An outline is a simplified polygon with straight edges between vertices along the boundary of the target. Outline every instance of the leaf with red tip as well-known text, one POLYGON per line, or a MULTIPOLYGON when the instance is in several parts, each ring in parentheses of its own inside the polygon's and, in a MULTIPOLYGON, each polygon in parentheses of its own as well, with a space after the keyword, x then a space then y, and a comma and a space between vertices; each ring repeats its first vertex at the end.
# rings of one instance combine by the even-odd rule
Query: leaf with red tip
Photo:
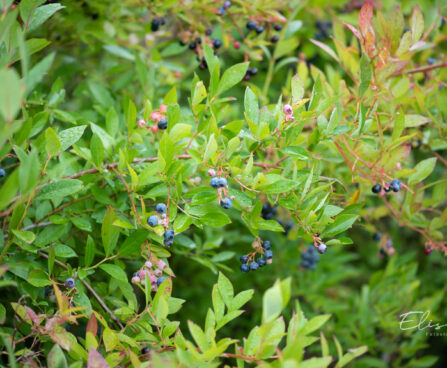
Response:
POLYGON ((87 364, 87 368, 110 368, 110 366, 105 359, 101 356, 99 352, 92 348, 90 348, 88 358, 87 364))

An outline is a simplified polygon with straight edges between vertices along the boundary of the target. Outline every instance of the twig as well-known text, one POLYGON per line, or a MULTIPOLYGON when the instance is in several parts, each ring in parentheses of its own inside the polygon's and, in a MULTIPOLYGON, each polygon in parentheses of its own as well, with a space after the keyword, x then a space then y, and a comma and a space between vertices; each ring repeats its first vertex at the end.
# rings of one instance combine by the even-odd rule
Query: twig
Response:
MULTIPOLYGON (((123 326, 119 320, 114 314, 107 306, 103 300, 101 298, 90 285, 85 280, 81 279, 80 279, 83 285, 86 287, 101 306, 110 316, 115 323, 116 323, 122 330, 123 326)), ((63 263, 57 260, 54 260, 55 264, 56 264, 61 267, 65 270, 68 270, 68 267, 63 263)), ((49 258, 47 254, 40 251, 36 252, 42 257, 46 259, 48 259, 49 258)))
POLYGON ((446 62, 430 65, 428 65, 404 71, 400 74, 412 74, 420 72, 425 72, 430 71, 434 69, 445 67, 447 67, 447 61, 444 61, 446 62))

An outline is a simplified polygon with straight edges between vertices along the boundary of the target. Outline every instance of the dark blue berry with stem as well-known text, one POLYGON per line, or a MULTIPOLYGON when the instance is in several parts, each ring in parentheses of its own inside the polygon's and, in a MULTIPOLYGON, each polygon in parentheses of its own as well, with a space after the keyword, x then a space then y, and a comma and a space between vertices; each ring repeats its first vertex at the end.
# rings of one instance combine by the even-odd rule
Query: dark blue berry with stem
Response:
POLYGON ((217 178, 218 182, 218 186, 221 187, 225 187, 227 186, 227 182, 226 178, 217 178))
POLYGON ((256 27, 256 23, 252 21, 248 21, 246 25, 246 28, 251 31, 252 29, 253 31, 256 27))
POLYGON ((166 118, 162 118, 158 123, 158 125, 157 123, 159 129, 163 130, 167 129, 168 123, 167 119, 166 118))
POLYGON ((70 289, 75 287, 76 283, 74 279, 72 278, 67 278, 64 283, 66 287, 70 289))
POLYGON ((395 192, 399 192, 401 185, 400 180, 398 179, 393 179, 390 186, 391 186, 391 189, 395 192))
POLYGON ((324 254, 327 250, 327 246, 323 243, 322 243, 318 245, 318 249, 317 249, 320 254, 324 254))
POLYGON ((233 208, 232 207, 232 202, 230 198, 225 198, 221 200, 220 204, 222 208, 227 209, 233 208))
POLYGON ((262 248, 266 250, 267 250, 271 249, 271 242, 268 240, 264 241, 262 243, 262 248))
POLYGON ((251 262, 249 266, 251 271, 255 271, 259 268, 259 264, 256 262, 251 262))
POLYGON ((0 178, 1 178, 5 177, 6 173, 4 169, 2 168, 0 168, 0 178))
POLYGON ((147 219, 147 221, 148 225, 152 227, 154 227, 158 225, 158 220, 157 216, 153 215, 151 216, 147 219))
POLYGON ((222 5, 222 8, 226 10, 231 6, 231 1, 227 1, 229 0, 225 1, 224 1, 222 5))
POLYGON ((250 271, 250 267, 246 264, 242 264, 240 267, 241 272, 244 273, 248 273, 250 271))
POLYGON ((373 189, 371 189, 373 193, 377 194, 380 193, 380 192, 382 188, 380 184, 376 184, 371 188, 373 189))
POLYGON ((382 235, 380 232, 376 232, 375 234, 374 232, 373 239, 375 241, 379 241, 381 239, 382 235))
POLYGON ((272 259, 273 257, 273 252, 269 249, 270 250, 266 250, 264 253, 264 258, 267 259, 272 259))
POLYGON ((165 276, 162 276, 158 278, 157 281, 157 286, 159 287, 163 282, 164 280, 165 282, 166 278, 165 276))
POLYGON ((173 240, 174 238, 174 231, 169 229, 164 232, 164 239, 167 240, 173 240))
POLYGON ((240 258, 240 262, 244 264, 246 264, 247 263, 249 259, 248 255, 242 255, 240 258))
POLYGON ((256 261, 256 262, 259 266, 260 267, 264 267, 266 264, 266 262, 264 258, 258 258, 256 261))
POLYGON ((219 188, 220 184, 219 186, 220 181, 219 183, 219 178, 215 177, 213 177, 210 181, 210 186, 216 189, 219 188))

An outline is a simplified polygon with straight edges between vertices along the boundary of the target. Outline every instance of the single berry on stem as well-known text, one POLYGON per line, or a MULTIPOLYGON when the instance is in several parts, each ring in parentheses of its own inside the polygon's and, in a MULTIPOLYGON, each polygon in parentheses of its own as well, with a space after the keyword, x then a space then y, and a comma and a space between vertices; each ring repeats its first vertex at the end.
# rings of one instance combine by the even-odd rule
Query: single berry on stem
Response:
POLYGON ((167 240, 173 240, 174 238, 174 231, 169 229, 164 232, 164 239, 167 240))
POLYGON ((317 249, 320 254, 324 254, 327 250, 327 246, 323 243, 322 243, 318 245, 318 249, 317 249))
POLYGON ((250 270, 255 271, 259 268, 259 267, 258 263, 254 262, 251 262, 249 268, 250 266, 250 270))
POLYGON ((218 178, 218 186, 221 187, 225 187, 227 186, 227 182, 226 178, 218 178))
POLYGON ((250 271, 250 267, 246 264, 242 264, 240 267, 241 272, 244 273, 248 273, 250 271))
POLYGON ((166 204, 162 203, 158 203, 156 206, 156 210, 159 214, 163 214, 166 213, 167 209, 167 208, 166 204))
POLYGON ((373 185, 372 189, 371 189, 373 193, 377 194, 380 193, 380 192, 382 188, 380 184, 377 184, 373 185))
POLYGON ((4 169, 2 168, 0 168, 0 178, 1 178, 5 177, 6 173, 4 169))
POLYGON ((163 130, 167 129, 168 123, 167 119, 166 118, 162 118, 158 123, 158 125, 157 125, 159 129, 163 130))
POLYGON ((256 23, 252 21, 249 21, 248 23, 247 21, 246 28, 250 30, 254 30, 256 27, 256 23))
POLYGON ((153 215, 151 216, 147 219, 147 221, 148 225, 152 227, 154 227, 158 225, 158 220, 157 216, 153 215))
POLYGON ((267 240, 265 241, 263 241, 262 244, 262 248, 266 250, 270 250, 271 248, 271 242, 267 240))
POLYGON ((272 259, 273 257, 273 252, 269 249, 270 250, 266 250, 264 253, 264 259, 272 259))
POLYGON ((248 255, 242 255, 240 258, 240 262, 244 264, 246 264, 247 263, 249 259, 248 255))
POLYGON ((219 188, 220 184, 219 186, 219 178, 215 177, 213 177, 210 181, 210 186, 216 189, 219 188))
POLYGON ((266 264, 266 262, 264 258, 258 258, 256 261, 256 262, 259 266, 260 267, 264 267, 266 264))
POLYGON ((162 282, 166 280, 166 277, 164 276, 162 276, 158 278, 156 282, 158 287, 162 284, 162 282))
POLYGON ((233 205, 231 199, 229 198, 225 198, 221 200, 220 204, 224 209, 228 209, 232 208, 233 205))
POLYGON ((73 278, 69 278, 67 279, 66 279, 64 283, 66 287, 70 289, 75 287, 76 283, 74 279, 73 278))

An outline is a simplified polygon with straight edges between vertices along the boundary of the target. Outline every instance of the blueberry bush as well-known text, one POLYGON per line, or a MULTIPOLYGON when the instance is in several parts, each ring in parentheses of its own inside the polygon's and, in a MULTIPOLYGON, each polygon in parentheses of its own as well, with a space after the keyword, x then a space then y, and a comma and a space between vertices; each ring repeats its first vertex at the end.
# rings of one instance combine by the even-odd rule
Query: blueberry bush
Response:
POLYGON ((447 322, 446 285, 447 151, 447 6, 443 0, 399 1, 320 0, 264 1, 170 1, 106 0, 88 1, 0 0, 0 291, 0 365, 6 367, 245 367, 445 367, 445 338, 414 329, 401 330, 399 316, 410 311, 430 310, 433 322, 447 322))

